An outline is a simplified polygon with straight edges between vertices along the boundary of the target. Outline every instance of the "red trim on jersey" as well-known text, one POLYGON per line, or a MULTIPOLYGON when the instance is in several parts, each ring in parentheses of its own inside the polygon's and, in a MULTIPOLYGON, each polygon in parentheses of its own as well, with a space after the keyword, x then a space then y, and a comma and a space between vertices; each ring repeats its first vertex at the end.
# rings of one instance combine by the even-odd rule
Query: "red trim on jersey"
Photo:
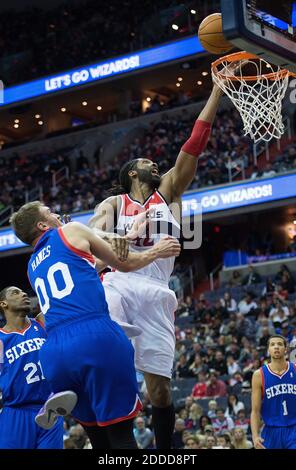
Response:
POLYGON ((6 334, 16 333, 19 334, 24 334, 24 332, 28 330, 31 327, 32 323, 29 319, 29 325, 27 325, 24 329, 20 330, 16 330, 10 331, 9 332, 1 328, 0 327, 0 331, 6 334))
POLYGON ((269 364, 267 364, 268 369, 271 374, 275 375, 280 378, 282 378, 287 372, 289 370, 290 364, 288 361, 287 364, 285 371, 281 374, 279 374, 275 372, 271 369, 269 364))
POLYGON ((296 363, 292 364, 294 365, 294 368, 296 372, 296 363))
POLYGON ((95 260, 93 256, 89 253, 85 251, 81 250, 78 249, 69 243, 65 236, 63 232, 62 227, 58 227, 58 232, 62 240, 67 247, 76 254, 81 257, 86 259, 92 263, 95 263, 95 260))
POLYGON ((99 421, 91 422, 85 422, 80 420, 74 416, 73 416, 75 420, 83 425, 88 427, 95 426, 99 426, 103 427, 107 426, 123 421, 130 419, 133 419, 142 409, 142 404, 139 398, 137 397, 135 406, 133 411, 127 416, 119 418, 113 419, 115 420, 110 420, 106 422, 97 422, 99 421))
POLYGON ((263 367, 260 368, 260 369, 262 380, 262 399, 264 398, 265 384, 265 380, 264 376, 263 367))
POLYGON ((126 420, 135 418, 142 409, 142 404, 139 398, 137 397, 135 406, 133 410, 129 415, 124 417, 118 418, 104 422, 97 422, 98 425, 102 427, 108 426, 126 420))

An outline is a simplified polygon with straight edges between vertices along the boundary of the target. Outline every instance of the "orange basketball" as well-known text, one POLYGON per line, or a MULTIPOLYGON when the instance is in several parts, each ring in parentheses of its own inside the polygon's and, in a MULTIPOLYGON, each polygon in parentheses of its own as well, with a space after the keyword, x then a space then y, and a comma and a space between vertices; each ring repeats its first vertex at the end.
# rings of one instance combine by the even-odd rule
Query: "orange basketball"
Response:
POLYGON ((233 45, 225 39, 222 29, 222 15, 219 13, 215 13, 206 17, 201 23, 199 27, 198 34, 199 39, 203 47, 209 52, 213 54, 222 55, 228 53, 233 47, 233 45))

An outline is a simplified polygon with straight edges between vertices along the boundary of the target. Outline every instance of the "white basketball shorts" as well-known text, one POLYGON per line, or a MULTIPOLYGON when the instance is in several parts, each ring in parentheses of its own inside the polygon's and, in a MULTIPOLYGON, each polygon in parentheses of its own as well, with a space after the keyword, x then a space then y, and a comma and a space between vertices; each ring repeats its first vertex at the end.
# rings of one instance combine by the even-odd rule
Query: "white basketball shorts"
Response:
POLYGON ((165 282, 134 273, 109 272, 104 277, 103 284, 111 318, 120 324, 128 336, 132 337, 135 350, 135 366, 137 370, 171 378, 173 365, 175 345, 174 318, 178 303, 175 294, 165 282))

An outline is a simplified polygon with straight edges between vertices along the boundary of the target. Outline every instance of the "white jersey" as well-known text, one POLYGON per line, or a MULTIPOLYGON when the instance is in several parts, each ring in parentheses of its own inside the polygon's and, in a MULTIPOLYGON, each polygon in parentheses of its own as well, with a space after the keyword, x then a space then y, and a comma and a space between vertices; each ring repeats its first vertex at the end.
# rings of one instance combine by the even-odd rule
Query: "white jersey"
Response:
MULTIPOLYGON (((143 205, 139 202, 133 199, 127 194, 121 195, 121 205, 120 212, 118 216, 116 229, 118 234, 124 235, 130 231, 137 215, 149 209, 153 208, 149 213, 149 231, 146 238, 139 238, 131 245, 130 250, 134 252, 139 251, 147 250, 162 238, 168 236, 180 237, 180 226, 172 214, 163 196, 156 190, 145 202, 143 205)), ((135 272, 144 276, 168 282, 174 266, 175 257, 164 259, 158 259, 147 266, 135 272)))

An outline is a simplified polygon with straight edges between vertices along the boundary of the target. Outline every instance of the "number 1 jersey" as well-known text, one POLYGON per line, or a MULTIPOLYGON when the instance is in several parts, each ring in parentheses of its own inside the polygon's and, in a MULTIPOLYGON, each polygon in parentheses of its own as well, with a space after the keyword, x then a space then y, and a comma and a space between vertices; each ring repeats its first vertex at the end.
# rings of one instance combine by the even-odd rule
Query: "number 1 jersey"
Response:
POLYGON ((39 359, 39 351, 46 339, 46 333, 43 327, 37 321, 31 320, 27 327, 21 331, 6 332, 4 329, 0 329, 0 388, 2 391, 4 406, 20 406, 41 405, 46 401, 51 391, 50 387, 44 378, 39 359))
POLYGON ((268 363, 261 368, 262 380, 262 407, 261 411, 263 422, 267 425, 281 427, 296 425, 296 373, 295 364, 287 361, 287 367, 283 374, 280 375, 272 371, 268 363))
POLYGON ((44 233, 37 243, 28 264, 28 274, 30 282, 37 295, 41 309, 45 317, 46 332, 50 334, 51 329, 63 324, 69 323, 82 318, 92 317, 98 315, 109 315, 104 290, 95 267, 95 260, 91 254, 77 249, 68 243, 61 227, 57 229, 51 229, 44 233))

